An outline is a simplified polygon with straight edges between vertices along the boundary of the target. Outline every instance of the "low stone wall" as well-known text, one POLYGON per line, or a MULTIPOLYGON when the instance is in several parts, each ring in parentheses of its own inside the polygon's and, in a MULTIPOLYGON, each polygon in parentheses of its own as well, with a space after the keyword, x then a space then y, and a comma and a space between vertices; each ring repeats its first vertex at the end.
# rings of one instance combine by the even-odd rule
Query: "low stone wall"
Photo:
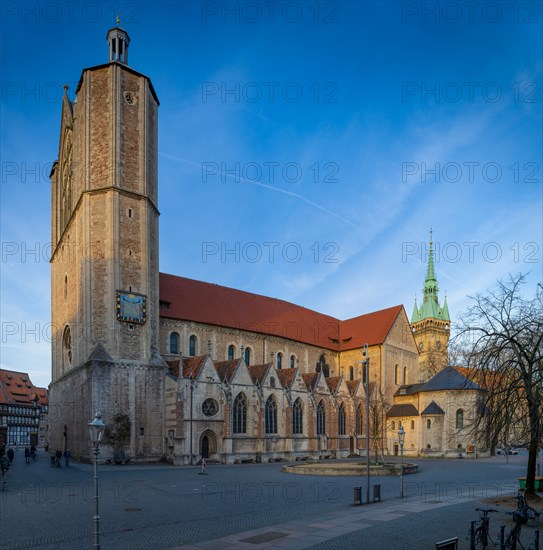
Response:
MULTIPOLYGON (((282 468, 282 472, 306 475, 350 476, 362 476, 366 474, 366 463, 329 463, 311 462, 298 465, 289 465, 282 468)), ((396 463, 386 463, 382 465, 370 465, 370 476, 399 476, 401 467, 396 463)), ((403 466, 403 475, 416 473, 419 465, 410 463, 403 466)))

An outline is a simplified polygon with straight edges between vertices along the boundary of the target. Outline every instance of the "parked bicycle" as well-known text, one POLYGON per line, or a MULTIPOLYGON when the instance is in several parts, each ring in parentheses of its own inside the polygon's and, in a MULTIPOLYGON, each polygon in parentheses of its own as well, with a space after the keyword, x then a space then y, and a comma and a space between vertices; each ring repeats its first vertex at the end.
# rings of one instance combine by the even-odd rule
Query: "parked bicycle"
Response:
POLYGON ((501 526, 497 543, 500 550, 539 550, 539 530, 536 530, 534 534, 534 542, 526 549, 520 539, 522 527, 525 523, 523 517, 516 511, 512 512, 507 512, 507 514, 512 515, 515 522, 514 526, 505 538, 505 526, 501 526))
POLYGON ((470 550, 474 550, 478 548, 486 549, 490 541, 494 546, 494 541, 490 538, 489 528, 490 522, 489 514, 497 512, 497 510, 491 509, 483 509, 477 508, 480 518, 478 521, 471 521, 470 531, 468 535, 470 542, 470 550))
POLYGON ((517 510, 513 514, 513 519, 516 523, 515 513, 522 524, 527 524, 531 526, 534 526, 539 524, 541 513, 536 511, 536 510, 527 504, 523 491, 517 494, 517 510))

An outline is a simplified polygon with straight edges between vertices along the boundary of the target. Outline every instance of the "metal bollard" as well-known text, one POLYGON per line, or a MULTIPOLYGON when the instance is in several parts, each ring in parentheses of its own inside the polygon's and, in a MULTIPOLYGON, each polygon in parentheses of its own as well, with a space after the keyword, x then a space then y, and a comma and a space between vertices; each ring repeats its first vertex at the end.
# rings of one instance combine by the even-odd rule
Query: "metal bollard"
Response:
POLYGON ((476 521, 471 521, 470 524, 470 550, 476 550, 475 539, 475 527, 476 521))
POLYGON ((361 487, 359 486, 355 487, 354 488, 354 505, 360 505, 362 504, 361 497, 361 487))

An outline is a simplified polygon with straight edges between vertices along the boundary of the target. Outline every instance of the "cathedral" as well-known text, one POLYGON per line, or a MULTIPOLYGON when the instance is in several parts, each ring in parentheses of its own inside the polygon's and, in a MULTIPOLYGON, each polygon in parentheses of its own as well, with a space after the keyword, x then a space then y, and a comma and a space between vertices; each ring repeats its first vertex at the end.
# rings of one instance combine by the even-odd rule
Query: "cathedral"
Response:
MULTIPOLYGON (((128 66, 129 34, 119 26, 107 31, 109 62, 82 70, 74 101, 63 96, 58 157, 52 168, 52 234, 51 283, 53 340, 52 351, 52 381, 49 388, 49 448, 70 449, 74 457, 87 458, 91 455, 87 426, 98 410, 109 427, 119 413, 130 418, 130 436, 123 448, 126 457, 134 461, 165 460, 177 465, 197 463, 203 458, 224 463, 337 458, 375 453, 375 457, 398 453, 398 430, 402 426, 406 434, 403 452, 409 456, 465 456, 482 450, 471 427, 480 407, 481 389, 448 364, 449 314, 446 302, 440 306, 431 244, 421 307, 416 304, 410 321, 402 304, 343 321, 281 300, 159 272, 158 247, 158 97, 149 78, 128 66)), ((115 449, 103 444, 101 459, 112 458, 115 449)))

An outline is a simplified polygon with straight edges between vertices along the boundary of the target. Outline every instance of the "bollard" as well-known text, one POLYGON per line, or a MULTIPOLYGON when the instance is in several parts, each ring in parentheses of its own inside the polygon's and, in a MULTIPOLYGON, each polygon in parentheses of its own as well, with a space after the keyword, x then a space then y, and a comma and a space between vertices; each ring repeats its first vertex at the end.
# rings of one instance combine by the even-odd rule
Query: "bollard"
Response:
POLYGON ((380 503, 381 499, 381 493, 380 488, 381 490, 381 485, 379 484, 375 484, 373 487, 373 502, 379 501, 380 503))
POLYGON ((359 485, 358 487, 354 487, 354 505, 360 505, 362 504, 361 497, 361 488, 359 485))
POLYGON ((476 521, 471 521, 470 524, 470 550, 474 550, 476 549, 475 540, 475 527, 476 521))

